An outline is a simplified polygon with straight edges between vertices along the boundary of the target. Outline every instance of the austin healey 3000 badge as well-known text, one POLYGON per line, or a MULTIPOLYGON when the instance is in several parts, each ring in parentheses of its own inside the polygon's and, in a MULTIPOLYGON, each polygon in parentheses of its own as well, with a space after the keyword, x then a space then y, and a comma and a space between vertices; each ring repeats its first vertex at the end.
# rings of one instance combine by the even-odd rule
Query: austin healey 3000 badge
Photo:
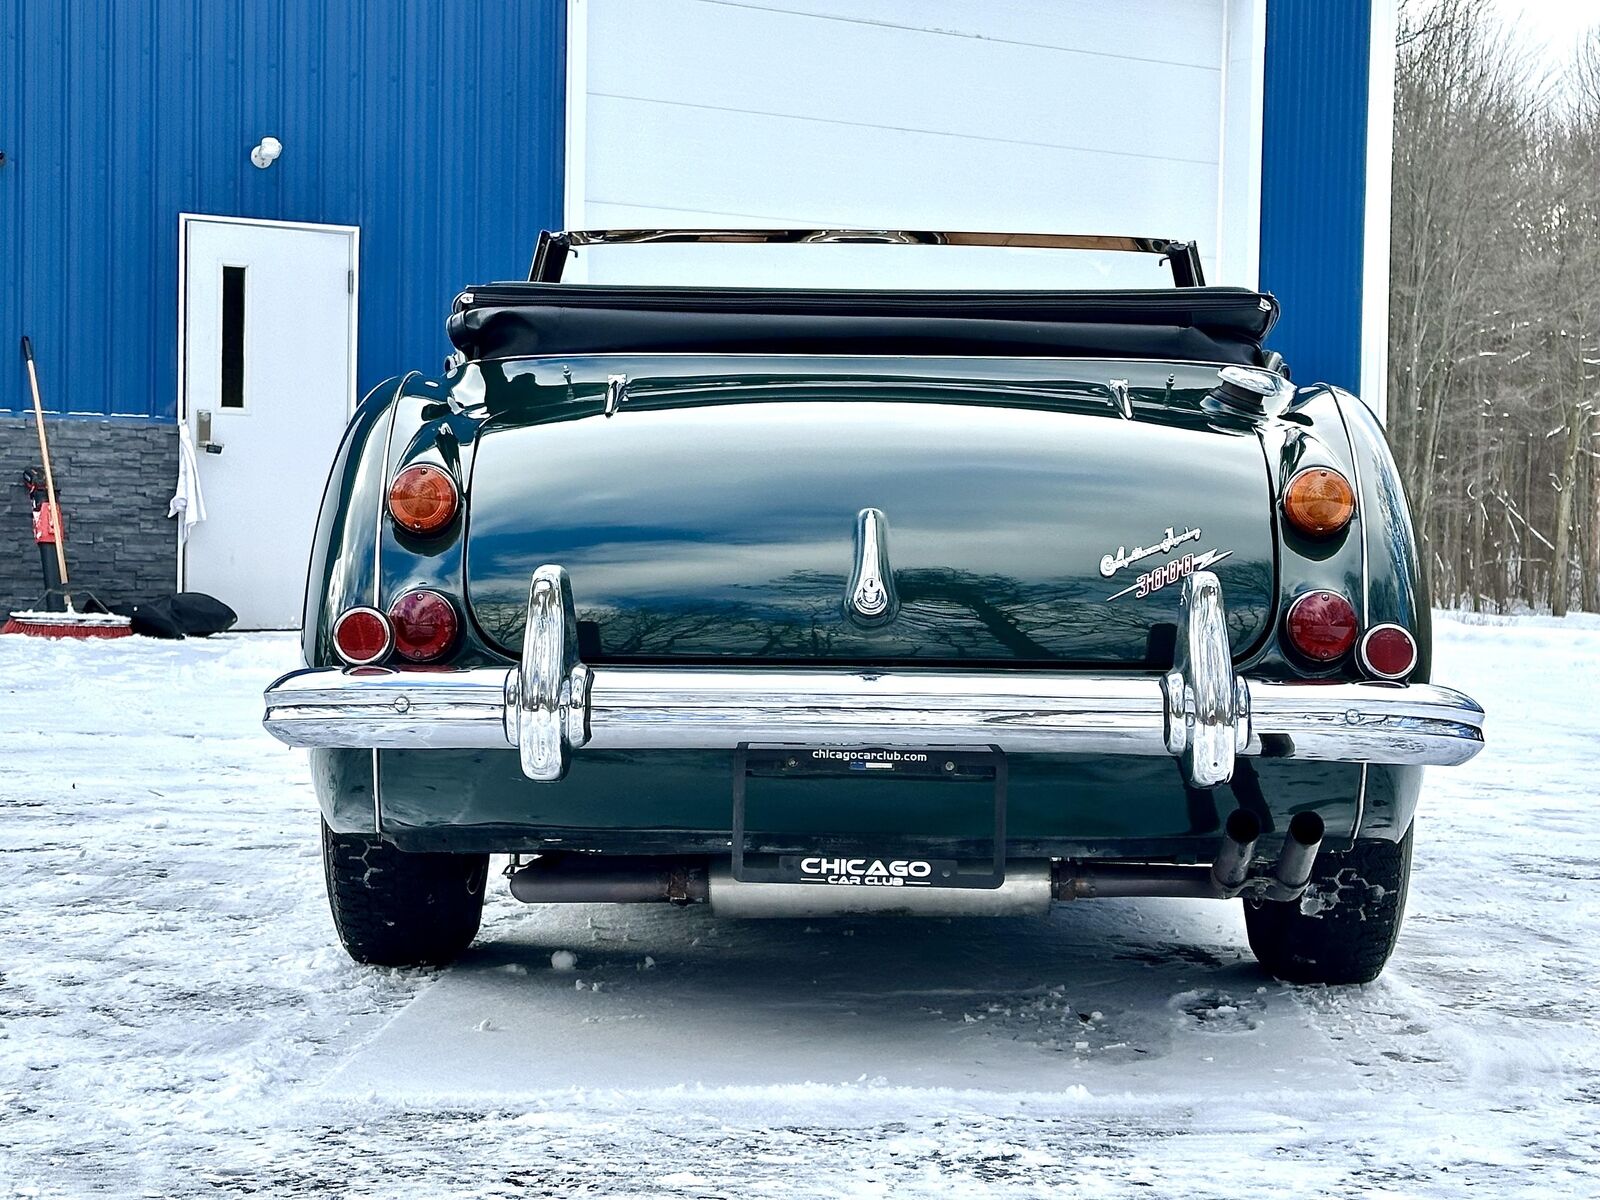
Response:
POLYGON ((1201 536, 1200 528, 1192 527, 1181 533, 1175 533, 1175 527, 1168 526, 1165 531, 1164 536, 1149 546, 1135 546, 1131 552, 1120 546, 1115 554, 1105 554, 1100 561, 1100 572, 1103 577, 1110 579, 1120 570, 1146 558, 1161 554, 1170 554, 1175 547, 1190 540, 1198 540, 1201 536))
MULTIPOLYGON (((1140 574, 1132 584, 1107 597, 1107 603, 1131 594, 1141 598, 1167 587, 1228 557, 1233 551, 1212 549, 1199 554, 1189 553, 1160 564, 1140 574)), ((1178 533, 1175 526, 1168 526, 1161 538, 1147 546, 1135 545, 1131 551, 1121 545, 1115 554, 1105 554, 1100 561, 1100 574, 1111 579, 1120 570, 1149 558, 1168 554, 1184 543, 1202 538, 1200 527, 1191 527, 1178 533)))

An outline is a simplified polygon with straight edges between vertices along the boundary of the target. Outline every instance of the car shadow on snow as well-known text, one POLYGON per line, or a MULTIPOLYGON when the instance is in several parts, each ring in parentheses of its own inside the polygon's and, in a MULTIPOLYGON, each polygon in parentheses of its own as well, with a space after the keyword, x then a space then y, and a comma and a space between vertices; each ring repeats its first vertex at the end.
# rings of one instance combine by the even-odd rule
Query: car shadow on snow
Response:
POLYGON ((1264 1084, 1284 1085, 1270 1074, 1286 1061, 1325 1054, 1326 1040, 1308 1034, 1305 1010, 1253 963, 1235 905, 1168 901, 1088 901, 1037 919, 885 919, 736 921, 663 906, 492 906, 480 942, 391 1024, 345 1075, 344 1086, 403 1087, 406 1074, 382 1063, 426 1061, 430 1095, 579 1087, 758 1086, 816 1083, 1050 1091, 1078 1084, 1127 1088, 1170 1086, 1173 1067, 1199 1092, 1238 1086, 1238 1063, 1255 1063, 1264 1084))

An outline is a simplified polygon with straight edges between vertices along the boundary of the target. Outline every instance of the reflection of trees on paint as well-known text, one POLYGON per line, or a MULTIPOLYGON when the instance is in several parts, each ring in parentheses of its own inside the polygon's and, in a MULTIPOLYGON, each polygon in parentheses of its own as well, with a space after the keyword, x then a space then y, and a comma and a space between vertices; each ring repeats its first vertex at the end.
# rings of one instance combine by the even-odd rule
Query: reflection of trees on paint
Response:
MULTIPOLYGON (((863 631, 843 614, 844 576, 803 570, 733 599, 585 606, 578 595, 579 623, 598 626, 598 655, 609 659, 639 657, 731 657, 782 660, 838 659, 872 663, 919 659, 1082 663, 1103 662, 1163 667, 1170 664, 1181 583, 1143 600, 1130 597, 1107 603, 1108 590, 1101 579, 1027 582, 1008 575, 937 569, 895 572, 900 612, 887 627, 863 631)), ((1260 633, 1272 584, 1271 564, 1239 562, 1222 571, 1233 644, 1241 650, 1260 633)), ((475 613, 487 634, 507 648, 519 646, 526 614, 520 605, 490 602, 475 605, 475 613)))

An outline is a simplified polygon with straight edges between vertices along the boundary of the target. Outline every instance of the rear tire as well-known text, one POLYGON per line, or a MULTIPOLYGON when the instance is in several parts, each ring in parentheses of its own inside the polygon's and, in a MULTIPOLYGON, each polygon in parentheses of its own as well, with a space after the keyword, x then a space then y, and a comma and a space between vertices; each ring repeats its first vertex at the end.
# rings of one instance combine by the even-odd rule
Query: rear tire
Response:
POLYGON ((1319 853, 1306 894, 1298 902, 1245 901, 1245 917, 1249 942, 1260 964, 1275 977, 1294 984, 1365 984, 1378 977, 1391 955, 1403 920, 1412 860, 1414 824, 1398 843, 1376 840, 1359 840, 1349 851, 1319 853))
POLYGON ((480 925, 489 856, 404 852, 374 836, 336 833, 322 822, 322 851, 330 909, 340 940, 351 957, 361 963, 384 966, 444 965, 454 960, 470 945, 480 925))

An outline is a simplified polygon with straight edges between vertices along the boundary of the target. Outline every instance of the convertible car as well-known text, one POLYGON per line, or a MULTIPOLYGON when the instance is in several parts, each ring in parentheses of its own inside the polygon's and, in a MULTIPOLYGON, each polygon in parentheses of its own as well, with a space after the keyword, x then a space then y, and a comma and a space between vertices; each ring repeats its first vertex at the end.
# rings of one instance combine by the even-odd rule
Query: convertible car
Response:
POLYGON ((1272 295, 1204 284, 1197 247, 1164 239, 906 232, 657 230, 544 234, 527 281, 475 287, 458 296, 447 324, 455 352, 439 377, 414 373, 377 387, 358 408, 332 467, 311 558, 300 669, 266 690, 265 726, 285 744, 311 748, 332 916, 350 955, 374 964, 446 963, 476 937, 491 855, 509 856, 509 890, 522 901, 702 904, 725 916, 1018 915, 1097 896, 1242 898, 1250 944, 1266 970, 1287 981, 1349 983, 1374 979, 1391 953, 1404 911, 1423 766, 1463 763, 1482 747, 1482 708, 1430 679, 1430 602, 1406 504, 1378 419, 1340 388, 1291 382, 1291 365, 1262 345, 1279 312, 1272 295), (647 282, 667 251, 694 250, 701 267, 754 248, 766 281, 869 244, 885 256, 1024 248, 1027 262, 1140 263, 1162 287, 1003 290, 786 288, 647 282), (602 251, 625 283, 574 282, 602 251))

